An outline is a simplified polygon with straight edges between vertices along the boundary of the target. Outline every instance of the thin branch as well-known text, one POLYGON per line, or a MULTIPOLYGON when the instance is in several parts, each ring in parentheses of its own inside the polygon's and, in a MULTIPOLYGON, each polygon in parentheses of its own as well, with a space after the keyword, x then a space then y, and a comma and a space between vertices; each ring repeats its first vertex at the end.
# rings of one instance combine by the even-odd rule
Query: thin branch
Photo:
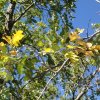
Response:
POLYGON ((39 100, 45 91, 48 86, 48 85, 50 82, 59 72, 64 66, 68 60, 69 59, 65 60, 61 67, 57 70, 59 71, 56 71, 54 75, 49 79, 46 85, 42 91, 40 95, 37 100, 39 100))
POLYGON ((51 67, 51 70, 49 67, 43 72, 39 73, 40 74, 35 76, 27 82, 22 88, 21 90, 23 90, 28 84, 32 82, 36 79, 38 79, 38 80, 43 78, 46 74, 47 73, 51 71, 52 68, 53 69, 62 65, 62 63, 61 61, 58 65, 51 67), (49 68, 49 69, 48 70, 48 68, 49 68))
POLYGON ((16 19, 14 23, 21 19, 22 16, 32 7, 35 3, 34 1, 32 4, 27 7, 23 13, 21 13, 21 15, 16 19))
POLYGON ((75 90, 73 90, 72 93, 72 100, 75 100, 75 90))
POLYGON ((94 71, 90 78, 89 77, 87 84, 86 82, 86 86, 84 86, 82 90, 78 95, 75 100, 80 100, 83 95, 87 92, 90 87, 90 84, 92 80, 95 76, 96 74, 99 70, 98 68, 96 71, 94 71))
POLYGON ((91 20, 90 18, 88 24, 87 29, 87 33, 86 34, 88 39, 89 35, 89 25, 91 20))
POLYGON ((91 36, 89 38, 87 41, 87 42, 92 41, 95 36, 99 34, 100 34, 100 30, 96 32, 91 36))

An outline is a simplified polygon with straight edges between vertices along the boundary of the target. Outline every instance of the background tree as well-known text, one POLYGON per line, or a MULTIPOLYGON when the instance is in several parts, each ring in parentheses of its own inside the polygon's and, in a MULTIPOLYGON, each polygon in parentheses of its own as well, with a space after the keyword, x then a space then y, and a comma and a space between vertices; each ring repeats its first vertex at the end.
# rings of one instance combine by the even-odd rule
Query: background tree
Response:
POLYGON ((95 34, 84 39, 78 35, 85 30, 77 28, 71 32, 72 28, 71 20, 74 18, 72 14, 75 10, 76 6, 75 5, 76 0, 0 0, 0 37, 1 35, 0 44, 0 89, 1 87, 0 94, 0 99, 3 100, 18 100, 16 99, 23 100, 49 100, 61 98, 59 99, 64 100, 76 100, 85 99, 90 100, 88 99, 94 100, 99 93, 100 89, 99 90, 100 81, 99 77, 100 67, 99 69, 100 63, 100 58, 99 53, 100 55, 99 35, 100 31, 99 28, 100 25, 98 24, 93 25, 93 28, 96 29, 95 34), (88 91, 90 94, 92 95, 88 95, 88 91))

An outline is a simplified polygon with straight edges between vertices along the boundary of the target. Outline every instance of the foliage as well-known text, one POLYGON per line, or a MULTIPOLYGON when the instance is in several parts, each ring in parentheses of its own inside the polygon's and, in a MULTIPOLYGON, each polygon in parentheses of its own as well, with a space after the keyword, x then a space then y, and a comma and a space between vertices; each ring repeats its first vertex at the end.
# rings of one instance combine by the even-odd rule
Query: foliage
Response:
MULTIPOLYGON (((95 35, 88 37, 84 39, 79 35, 84 33, 84 29, 80 29, 78 28, 72 31, 72 26, 71 21, 73 17, 72 12, 75 12, 75 8, 76 8, 75 4, 76 0, 1 0, 0 3, 0 33, 1 37, 0 42, 0 92, 0 100, 18 100, 16 99, 23 100, 51 100, 59 98, 62 100, 75 100, 86 99, 88 98, 92 100, 98 95, 100 90, 99 85, 100 78, 98 78, 100 70, 100 47, 99 42, 98 35, 100 31, 96 31, 95 35), (90 91, 91 95, 88 95, 88 91, 90 91)), ((99 29, 99 24, 94 25, 94 29, 99 29)))

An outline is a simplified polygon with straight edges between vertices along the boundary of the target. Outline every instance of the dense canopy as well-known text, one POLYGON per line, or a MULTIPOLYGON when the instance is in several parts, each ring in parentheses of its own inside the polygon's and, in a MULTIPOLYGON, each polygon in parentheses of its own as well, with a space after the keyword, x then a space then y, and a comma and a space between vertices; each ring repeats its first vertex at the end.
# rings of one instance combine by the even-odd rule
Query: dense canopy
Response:
POLYGON ((72 24, 72 20, 74 17, 76 6, 76 0, 0 0, 0 100, 60 100, 96 100, 96 97, 100 96, 100 38, 100 24, 94 24, 93 27, 95 29, 95 33, 91 36, 87 36, 86 38, 82 38, 80 34, 84 34, 84 29, 76 28, 75 30, 72 24))

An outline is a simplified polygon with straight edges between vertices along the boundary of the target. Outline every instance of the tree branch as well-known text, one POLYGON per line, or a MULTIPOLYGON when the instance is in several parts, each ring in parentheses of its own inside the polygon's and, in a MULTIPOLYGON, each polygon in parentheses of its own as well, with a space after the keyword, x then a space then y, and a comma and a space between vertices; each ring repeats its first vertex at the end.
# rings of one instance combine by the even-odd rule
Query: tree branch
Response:
POLYGON ((90 78, 89 78, 87 83, 86 84, 83 88, 82 90, 78 95, 75 100, 80 100, 83 95, 87 92, 90 86, 90 84, 92 80, 95 76, 96 74, 99 70, 98 68, 96 71, 94 71, 90 78))
POLYGON ((15 1, 11 1, 7 9, 5 16, 6 16, 5 23, 5 32, 4 33, 8 35, 10 35, 14 22, 13 16, 15 7, 16 6, 16 2, 15 1))
POLYGON ((87 41, 87 42, 92 41, 95 36, 99 34, 100 34, 100 30, 96 32, 91 36, 89 38, 87 41))
MULTIPOLYGON (((49 67, 44 71, 35 76, 28 81, 21 89, 22 90, 30 83, 34 81, 35 79, 39 79, 38 80, 43 78, 46 74, 47 73, 51 71, 53 69, 62 65, 64 63, 60 62, 58 65, 51 67, 51 70, 49 67)), ((66 62, 69 62, 69 58, 68 61, 66 62)))
POLYGON ((49 79, 46 85, 42 91, 40 95, 37 100, 39 100, 45 91, 48 86, 48 85, 50 82, 59 72, 64 66, 68 60, 69 59, 65 60, 61 67, 57 70, 59 71, 56 71, 54 75, 49 79))
POLYGON ((32 4, 28 6, 25 10, 14 22, 14 23, 21 19, 22 16, 32 7, 35 3, 34 1, 32 4))

